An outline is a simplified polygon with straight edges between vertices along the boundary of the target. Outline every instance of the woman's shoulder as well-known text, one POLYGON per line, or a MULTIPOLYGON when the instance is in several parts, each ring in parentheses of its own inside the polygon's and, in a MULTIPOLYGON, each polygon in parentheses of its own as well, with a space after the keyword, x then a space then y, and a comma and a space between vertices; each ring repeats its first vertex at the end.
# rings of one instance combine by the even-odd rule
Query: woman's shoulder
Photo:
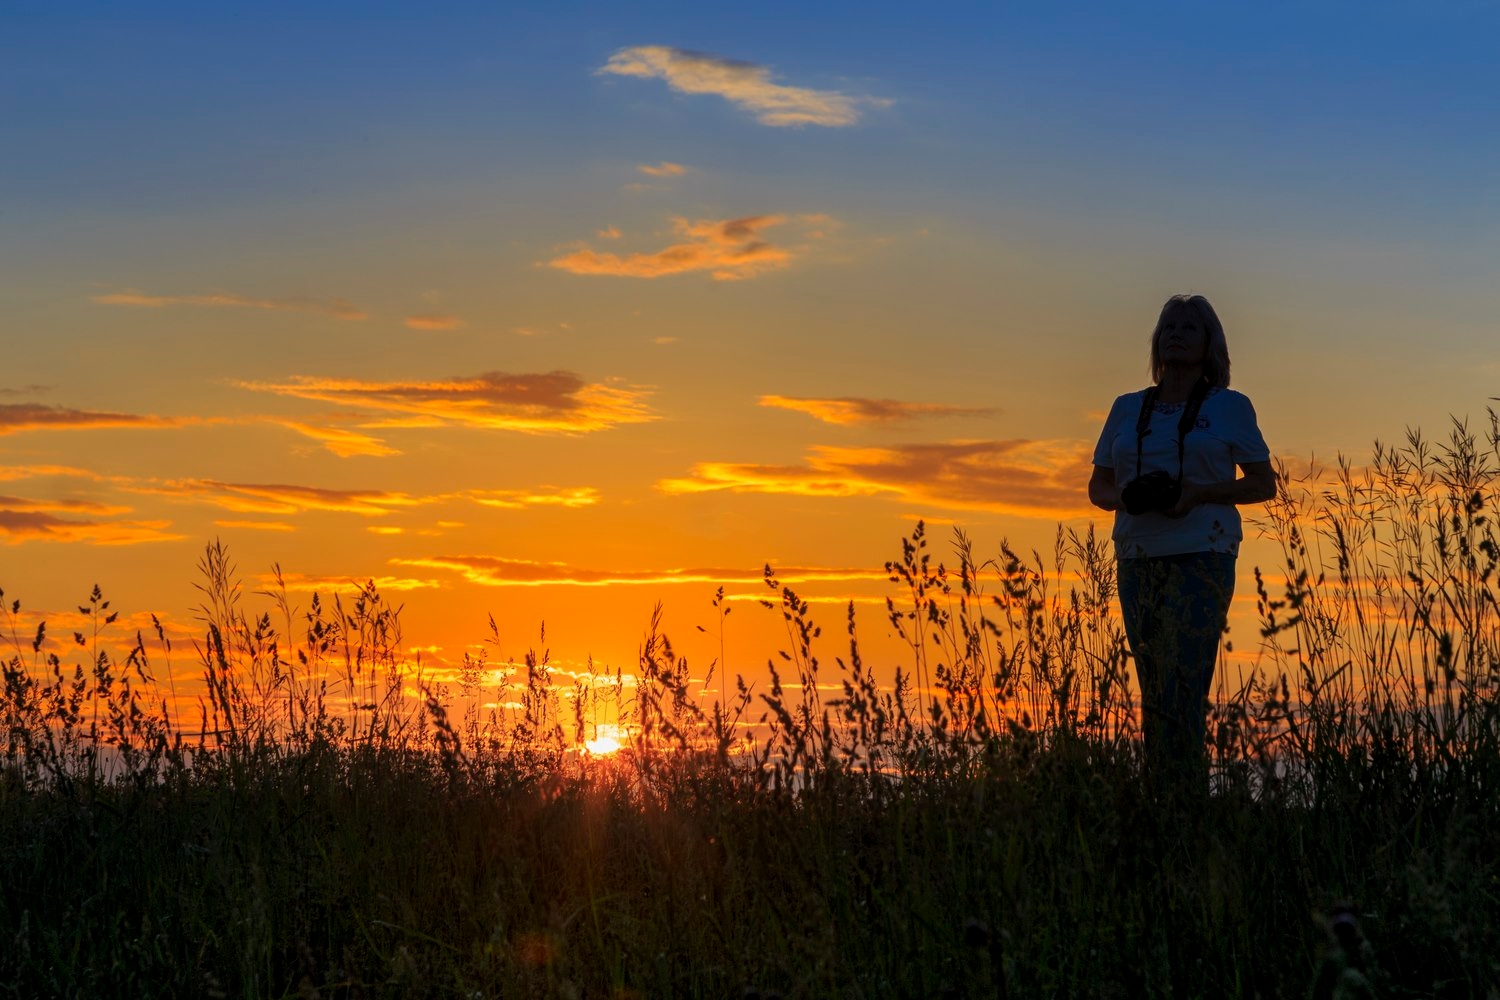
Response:
POLYGON ((1204 419, 1219 426, 1222 432, 1234 434, 1254 432, 1258 434, 1258 415, 1248 396, 1238 391, 1225 387, 1214 390, 1206 400, 1204 406, 1204 419))
POLYGON ((1128 420, 1134 422, 1143 404, 1147 388, 1121 394, 1115 398, 1110 408, 1106 422, 1111 423, 1128 420))
POLYGON ((1206 401, 1213 401, 1218 406, 1239 411, 1246 411, 1253 412, 1253 405, 1247 395, 1237 390, 1226 387, 1218 387, 1210 391, 1206 401))

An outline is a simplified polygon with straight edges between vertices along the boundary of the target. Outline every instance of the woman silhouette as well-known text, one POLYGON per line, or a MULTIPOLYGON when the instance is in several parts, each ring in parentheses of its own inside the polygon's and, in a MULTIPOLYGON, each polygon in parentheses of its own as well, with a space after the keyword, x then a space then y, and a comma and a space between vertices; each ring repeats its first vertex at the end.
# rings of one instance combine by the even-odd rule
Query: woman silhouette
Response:
POLYGON ((1091 503, 1116 515, 1113 533, 1118 563, 1118 588, 1122 614, 1141 689, 1143 728, 1148 761, 1200 767, 1204 759, 1206 701, 1235 583, 1235 562, 1243 532, 1236 505, 1264 502, 1275 496, 1276 477, 1249 398, 1229 389, 1230 363, 1223 327, 1210 303, 1202 295, 1175 295, 1164 305, 1151 340, 1150 371, 1154 386, 1116 398, 1096 446, 1088 491, 1091 503))

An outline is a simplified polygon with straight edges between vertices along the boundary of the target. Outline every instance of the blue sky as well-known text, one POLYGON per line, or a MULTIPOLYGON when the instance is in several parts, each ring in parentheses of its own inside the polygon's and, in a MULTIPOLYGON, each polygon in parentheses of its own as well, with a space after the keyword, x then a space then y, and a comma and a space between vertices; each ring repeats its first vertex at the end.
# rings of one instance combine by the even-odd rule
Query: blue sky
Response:
POLYGON ((838 176, 874 188, 903 181, 920 198, 924 176, 956 197, 994 196, 997 181, 1030 197, 1080 195, 1086 178, 1101 201, 1123 190, 1177 189, 1193 201, 1237 189, 1245 198, 1327 202, 1332 218, 1350 224, 1376 200, 1418 227, 1453 222, 1478 199, 1493 223, 1499 85, 1493 54, 1500 18, 1494 4, 1066 4, 941 6, 916 12, 907 5, 763 5, 726 12, 698 5, 628 11, 605 5, 362 5, 238 5, 104 5, 58 14, 11 8, 1 46, 8 135, 25 154, 5 166, 7 185, 30 206, 155 205, 285 196, 443 180, 460 183, 500 170, 542 170, 617 156, 628 161, 664 138, 686 151, 722 145, 748 168, 794 170, 803 178, 838 176), (740 113, 711 98, 662 99, 660 83, 592 76, 611 51, 638 44, 667 44, 758 61, 802 85, 884 96, 896 103, 854 134, 745 135, 740 113), (853 178, 845 156, 864 160, 853 178))

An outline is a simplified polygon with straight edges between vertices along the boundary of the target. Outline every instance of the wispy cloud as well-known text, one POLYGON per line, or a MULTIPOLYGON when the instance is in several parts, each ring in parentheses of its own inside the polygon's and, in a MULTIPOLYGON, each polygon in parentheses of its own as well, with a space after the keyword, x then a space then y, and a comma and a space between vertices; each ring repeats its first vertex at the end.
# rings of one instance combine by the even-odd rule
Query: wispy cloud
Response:
POLYGON ((420 314, 406 317, 403 324, 410 329, 424 331, 448 331, 462 328, 466 325, 463 320, 456 316, 440 314, 420 314))
MULTIPOLYGON (((764 578, 764 569, 730 568, 677 568, 658 570, 593 569, 555 562, 541 562, 481 555, 461 555, 391 559, 393 565, 448 570, 457 573, 469 582, 489 586, 599 586, 629 584, 648 585, 673 584, 760 584, 764 578)), ((883 569, 795 567, 780 567, 775 570, 777 581, 790 584, 820 581, 886 581, 888 576, 883 569)))
POLYGON ((642 164, 637 166, 637 171, 643 175, 655 178, 668 178, 682 176, 688 171, 685 165, 668 161, 663 161, 657 165, 642 164))
POLYGON ((615 52, 598 72, 602 74, 664 80, 671 89, 690 95, 717 95, 754 114, 760 123, 771 126, 793 126, 816 125, 831 127, 850 126, 860 121, 862 107, 889 106, 888 100, 848 95, 835 91, 792 86, 776 82, 769 67, 723 56, 659 45, 629 47, 615 52))
POLYGON ((180 540, 185 536, 169 533, 170 521, 86 521, 66 519, 41 510, 16 510, 0 508, 0 542, 16 545, 34 541, 114 546, 180 540))
POLYGON ((971 408, 940 404, 906 402, 897 400, 854 397, 818 398, 766 395, 759 398, 760 406, 780 408, 801 412, 827 423, 846 426, 853 425, 900 422, 925 417, 970 416, 993 416, 997 411, 991 408, 971 408))
MULTIPOLYGON (((372 584, 380 592, 400 592, 424 589, 440 589, 443 585, 441 581, 390 576, 383 576, 360 578, 344 576, 283 573, 279 582, 289 592, 301 592, 358 591, 372 584)), ((277 578, 271 574, 262 574, 259 578, 261 584, 268 588, 277 586, 277 578)))
POLYGON ((191 306, 241 308, 263 310, 304 312, 328 316, 339 320, 354 321, 367 319, 369 314, 341 298, 323 299, 296 298, 282 299, 257 298, 231 293, 215 293, 192 295, 156 295, 133 290, 115 292, 90 296, 93 302, 105 305, 156 308, 185 305, 191 306))
POLYGON ((559 256, 548 262, 551 267, 577 274, 643 278, 649 279, 684 273, 707 271, 716 280, 740 280, 787 266, 794 254, 785 247, 772 244, 762 237, 762 231, 786 223, 787 217, 779 215, 764 215, 726 220, 701 220, 673 219, 673 229, 685 240, 654 252, 621 254, 599 251, 586 247, 559 256))
POLYGON ((345 458, 358 456, 381 457, 402 454, 398 450, 389 446, 382 440, 357 431, 341 428, 316 426, 289 420, 274 420, 277 424, 316 441, 339 457, 345 458))
POLYGON ((36 478, 59 477, 73 477, 99 481, 104 478, 91 471, 75 467, 55 465, 26 465, 22 466, 0 466, 0 481, 13 481, 36 478))
POLYGON ((568 508, 577 508, 595 505, 600 501, 600 492, 592 487, 575 487, 571 488, 554 489, 550 492, 539 491, 481 491, 477 490, 467 491, 465 495, 480 505, 505 509, 520 509, 537 506, 558 506, 568 508))
POLYGON ((597 231, 596 236, 599 238, 613 240, 621 238, 623 234, 615 225, 609 225, 597 231))
POLYGON ((0 496, 0 510, 15 512, 46 512, 84 514, 107 517, 131 512, 131 508, 105 504, 88 500, 64 499, 37 499, 8 496, 0 496))
POLYGON ((285 383, 239 382, 246 389, 402 415, 395 418, 364 423, 365 428, 450 425, 540 433, 578 433, 601 430, 622 424, 649 422, 657 417, 645 401, 649 393, 646 389, 584 382, 580 376, 564 370, 538 374, 485 373, 475 376, 422 381, 377 382, 295 375, 285 383))
MULTIPOLYGON (((293 515, 311 511, 350 513, 367 517, 378 517, 413 508, 449 503, 473 503, 487 507, 513 510, 544 506, 575 508, 590 506, 600 501, 599 491, 591 487, 541 487, 531 490, 467 490, 425 495, 374 489, 337 489, 288 484, 229 483, 205 478, 158 481, 119 480, 118 486, 127 492, 207 504, 237 513, 293 515)), ((260 526, 258 522, 233 522, 242 527, 260 526)), ((439 526, 458 527, 458 522, 444 521, 439 526)))
POLYGON ((24 386, 14 387, 0 387, 0 395, 33 395, 51 391, 53 387, 47 385, 32 383, 24 386))
POLYGON ((938 508, 974 510, 1050 519, 1091 514, 1084 489, 1091 470, 1090 451, 1084 442, 1011 440, 918 444, 881 448, 815 447, 802 465, 770 465, 709 462, 696 464, 688 477, 659 481, 658 489, 674 494, 722 491, 828 497, 883 496, 938 508))
POLYGON ((206 503, 237 513, 294 514, 310 511, 341 512, 371 517, 387 515, 395 511, 434 503, 451 498, 451 494, 424 496, 380 490, 344 490, 284 484, 229 483, 204 479, 185 479, 151 483, 140 483, 123 487, 131 492, 206 503))
POLYGON ((195 417, 169 417, 80 410, 34 403, 12 404, 0 404, 0 435, 39 430, 80 430, 114 428, 171 428, 199 422, 195 417))

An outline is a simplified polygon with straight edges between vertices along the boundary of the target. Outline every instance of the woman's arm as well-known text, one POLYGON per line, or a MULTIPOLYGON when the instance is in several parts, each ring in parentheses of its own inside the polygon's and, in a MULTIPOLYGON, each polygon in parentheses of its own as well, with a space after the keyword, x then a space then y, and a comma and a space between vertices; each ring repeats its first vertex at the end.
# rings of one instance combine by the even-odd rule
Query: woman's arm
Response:
POLYGON ((1276 495, 1277 481, 1270 461, 1247 463, 1240 466, 1243 475, 1235 479, 1213 484, 1184 484, 1178 504, 1165 513, 1169 516, 1180 517, 1198 505, 1208 503, 1234 505, 1258 503, 1273 499, 1276 495))
POLYGON ((1114 470, 1110 467, 1095 465, 1088 486, 1088 496, 1091 503, 1104 511, 1115 511, 1121 508, 1119 488, 1116 486, 1114 470))

